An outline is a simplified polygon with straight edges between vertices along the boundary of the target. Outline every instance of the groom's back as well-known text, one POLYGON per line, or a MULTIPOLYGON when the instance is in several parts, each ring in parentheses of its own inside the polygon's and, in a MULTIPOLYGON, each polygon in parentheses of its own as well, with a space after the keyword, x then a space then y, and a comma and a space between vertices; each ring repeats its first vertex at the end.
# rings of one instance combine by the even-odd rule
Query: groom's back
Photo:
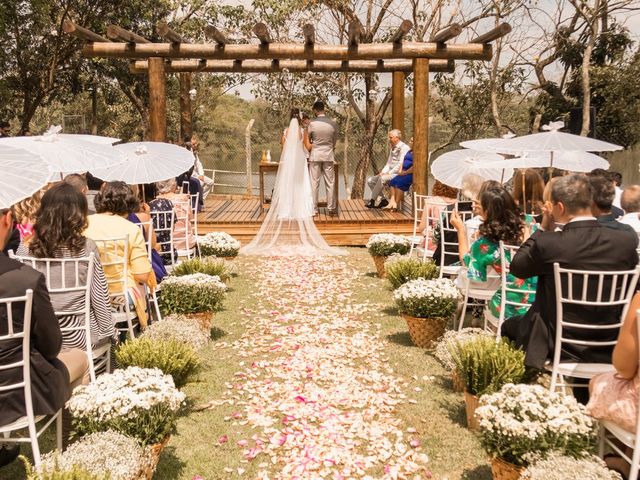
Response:
POLYGON ((333 161, 333 151, 337 142, 338 130, 337 124, 331 119, 325 116, 319 116, 310 122, 308 129, 310 139, 313 144, 312 156, 312 160, 319 161, 333 161))

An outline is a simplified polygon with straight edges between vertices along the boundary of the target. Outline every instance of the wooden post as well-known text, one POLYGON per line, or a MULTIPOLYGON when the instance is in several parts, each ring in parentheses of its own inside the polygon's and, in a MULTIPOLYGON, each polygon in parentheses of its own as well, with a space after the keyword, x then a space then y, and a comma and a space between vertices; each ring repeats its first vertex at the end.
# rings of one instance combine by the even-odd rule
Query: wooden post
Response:
POLYGON ((429 78, 429 60, 426 58, 416 58, 414 61, 414 112, 413 150, 414 158, 413 183, 414 192, 425 195, 428 193, 428 113, 428 100, 429 90, 428 86, 429 78))
POLYGON ((167 126, 166 119, 166 86, 164 62, 164 58, 154 57, 150 57, 148 67, 149 89, 149 129, 148 136, 150 141, 156 141, 165 142, 167 126))
POLYGON ((192 127, 192 110, 190 93, 191 87, 191 73, 179 73, 180 91, 180 95, 179 99, 180 109, 180 142, 187 136, 191 136, 193 132, 192 127))
POLYGON ((392 128, 400 130, 406 140, 408 140, 404 127, 404 107, 405 91, 404 86, 405 76, 404 72, 399 71, 395 71, 392 75, 392 128))
POLYGON ((94 80, 92 88, 92 106, 91 129, 91 135, 97 135, 97 90, 98 86, 96 81, 94 80))
MULTIPOLYGON (((251 130, 255 121, 252 117, 247 125, 245 132, 245 144, 246 166, 246 175, 247 195, 251 196, 253 195, 252 174, 252 157, 251 130)), ((261 201, 263 201, 263 178, 260 174, 261 190, 261 194, 262 196, 261 201)), ((261 206, 262 209, 262 203, 261 206)))

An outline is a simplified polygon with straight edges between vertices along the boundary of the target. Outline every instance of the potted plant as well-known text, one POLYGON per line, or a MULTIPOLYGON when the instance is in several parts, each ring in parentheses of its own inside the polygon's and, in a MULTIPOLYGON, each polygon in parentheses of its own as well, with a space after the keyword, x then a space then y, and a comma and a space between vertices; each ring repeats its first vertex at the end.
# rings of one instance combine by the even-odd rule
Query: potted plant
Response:
POLYGON ((420 278, 429 279, 437 278, 439 274, 439 269, 433 261, 429 260, 424 262, 417 258, 404 255, 394 254, 387 258, 384 264, 384 269, 387 280, 390 282, 393 289, 397 289, 406 282, 420 278))
POLYGON ((119 346, 115 355, 117 364, 123 368, 134 366, 142 368, 159 368, 164 374, 171 375, 177 388, 184 386, 188 381, 200 369, 200 360, 192 346, 175 338, 162 339, 142 336, 138 338, 128 340, 119 346))
POLYGON ((394 254, 404 255, 408 253, 411 247, 410 240, 406 237, 398 235, 385 233, 386 234, 375 234, 370 237, 366 246, 375 263, 378 275, 381 279, 385 277, 384 263, 386 258, 394 254))
POLYGON ((477 328, 464 328, 461 330, 452 330, 446 331, 444 335, 437 343, 433 353, 445 369, 451 373, 454 392, 464 392, 464 386, 458 373, 456 365, 453 358, 453 353, 458 346, 474 340, 481 336, 493 338, 492 334, 483 329, 477 328))
POLYGON ((475 414, 480 396, 493 393, 501 389, 503 385, 522 381, 526 371, 524 363, 524 351, 515 348, 508 342, 501 340, 497 342, 493 337, 479 336, 475 339, 454 345, 452 357, 457 372, 464 389, 467 420, 468 427, 472 430, 478 430, 478 423, 475 414))
POLYGON ((552 452, 576 458, 581 457, 595 445, 596 428, 593 421, 585 412, 585 407, 577 402, 573 396, 553 392, 539 385, 507 384, 498 392, 482 397, 476 413, 479 422, 481 443, 491 458, 493 475, 496 480, 517 480, 528 465, 532 456, 538 455, 543 457, 552 452))
POLYGON ((175 313, 186 314, 197 319, 204 331, 211 331, 211 318, 214 311, 220 308, 223 299, 227 288, 226 284, 217 276, 213 276, 202 273, 196 273, 182 276, 167 276, 162 283, 162 292, 159 298, 159 304, 163 314, 171 314, 175 313))
POLYGON ((208 345, 211 341, 210 332, 206 332, 201 329, 199 323, 194 319, 182 314, 174 314, 163 317, 161 320, 154 322, 143 331, 140 338, 145 338, 159 340, 177 340, 189 345, 196 351, 208 345))
POLYGON ((416 279, 406 283, 394 291, 394 298, 401 316, 406 320, 410 336, 414 344, 423 348, 431 348, 432 344, 442 336, 449 321, 455 312, 460 296, 459 291, 450 279, 416 279))
POLYGON ((204 256, 215 256, 231 260, 237 257, 241 246, 240 242, 225 232, 210 232, 203 236, 200 236, 197 241, 200 253, 204 256))
POLYGON ((135 438, 142 447, 151 446, 153 451, 161 452, 175 428, 177 417, 184 403, 185 394, 176 389, 172 378, 158 369, 145 369, 137 367, 130 367, 126 369, 119 369, 110 374, 100 375, 93 383, 76 387, 67 405, 72 416, 75 434, 81 436, 110 429, 135 438))
POLYGON ((607 465, 599 458, 593 455, 588 454, 581 458, 576 458, 556 453, 551 453, 550 455, 532 460, 527 468, 522 474, 520 478, 524 480, 582 480, 586 479, 593 480, 622 480, 622 476, 618 472, 608 469, 607 465))
POLYGON ((213 276, 217 276, 226 283, 230 280, 232 271, 231 264, 222 258, 210 257, 199 258, 198 256, 191 259, 185 260, 175 266, 169 274, 173 276, 183 276, 197 273, 201 273, 213 276))

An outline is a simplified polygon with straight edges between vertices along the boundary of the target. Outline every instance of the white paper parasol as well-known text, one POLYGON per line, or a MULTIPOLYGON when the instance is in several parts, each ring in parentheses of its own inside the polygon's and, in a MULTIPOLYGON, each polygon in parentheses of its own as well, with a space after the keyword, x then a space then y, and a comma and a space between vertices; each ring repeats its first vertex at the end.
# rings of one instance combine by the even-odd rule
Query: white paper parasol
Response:
MULTIPOLYGON (((587 152, 566 151, 554 153, 553 166, 560 169, 575 172, 589 172, 597 168, 608 169, 610 165, 608 161, 597 155, 587 152)), ((532 151, 529 155, 521 157, 493 162, 489 166, 494 167, 515 168, 521 169, 532 168, 545 168, 550 167, 551 159, 547 156, 532 151)))
POLYGON ((431 172, 435 178, 442 183, 451 187, 458 188, 462 188, 462 178, 467 174, 472 173, 477 175, 486 180, 494 180, 502 182, 510 179, 513 175, 513 168, 508 168, 492 166, 486 166, 489 164, 494 164, 503 159, 500 155, 493 153, 483 152, 467 149, 462 149, 446 153, 438 157, 431 165, 431 172))
POLYGON ((493 146, 497 142, 507 139, 511 139, 517 136, 513 133, 509 133, 504 135, 500 138, 495 138, 479 139, 460 142, 459 145, 465 148, 479 151, 483 151, 495 152, 493 146))
POLYGON ((113 144, 121 141, 121 139, 113 137, 100 136, 96 135, 80 134, 58 134, 60 137, 65 138, 72 140, 77 140, 104 145, 113 145, 113 144))
POLYGON ((71 173, 83 173, 97 168, 114 166, 126 162, 126 156, 120 151, 116 150, 109 144, 101 144, 78 139, 73 135, 59 135, 59 127, 52 127, 45 134, 38 136, 5 138, 0 139, 0 143, 24 149, 39 155, 45 160, 49 167, 49 171, 54 174, 71 173))
POLYGON ((143 184, 155 182, 178 176, 188 170, 194 165, 195 159, 191 151, 176 145, 160 142, 133 142, 114 146, 113 148, 124 154, 127 159, 125 164, 109 168, 90 170, 93 175, 105 181, 123 181, 129 184, 143 184))
POLYGON ((47 169, 47 165, 42 157, 26 150, 17 148, 0 143, 0 165, 2 169, 2 173, 0 176, 0 209, 8 208, 31 195, 43 187, 47 182, 50 174, 47 169))

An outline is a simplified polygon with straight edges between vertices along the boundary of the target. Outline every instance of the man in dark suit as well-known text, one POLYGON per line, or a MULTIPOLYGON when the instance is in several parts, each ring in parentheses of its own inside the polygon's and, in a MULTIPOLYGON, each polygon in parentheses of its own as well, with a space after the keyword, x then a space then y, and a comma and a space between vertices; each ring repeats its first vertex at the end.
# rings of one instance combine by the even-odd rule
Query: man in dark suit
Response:
MULTIPOLYGON (((72 382, 78 383, 78 374, 82 375, 88 366, 85 352, 74 350, 61 354, 62 337, 59 325, 50 301, 44 276, 37 271, 0 253, 0 298, 7 298, 24 296, 27 289, 33 289, 32 319, 31 324, 31 390, 35 415, 53 414, 63 407, 71 393, 72 382), (68 371, 72 371, 71 379, 68 371)), ((0 424, 6 425, 26 415, 25 408, 24 392, 22 388, 0 392, 0 424)), ((0 364, 5 365, 19 361, 22 357, 22 340, 16 340, 12 342, 4 341, 0 349, 0 364)), ((0 209, 0 247, 4 247, 11 235, 13 228, 12 212, 8 209, 0 209)), ((0 386, 16 383, 22 380, 22 367, 0 371, 0 386)), ((23 327, 24 304, 14 304, 12 313, 15 331, 21 331, 23 327)), ((18 448, 2 447, 0 451, 0 466, 10 462, 18 455, 18 448)), ((0 309, 0 335, 7 335, 7 309, 0 309)))
POLYGON ((615 195, 615 184, 608 178, 602 175, 588 174, 589 180, 592 189, 593 195, 592 213, 600 224, 608 228, 627 231, 635 234, 635 230, 629 225, 622 223, 615 218, 617 218, 612 212, 612 208, 615 195))
MULTIPOLYGON (((553 264, 557 262, 562 267, 583 270, 610 271, 632 270, 638 264, 637 250, 638 238, 635 233, 605 227, 596 220, 591 211, 593 194, 589 179, 581 173, 558 178, 551 188, 551 206, 545 206, 541 230, 536 231, 520 248, 512 260, 509 271, 518 278, 538 277, 535 302, 524 316, 507 319, 503 327, 503 334, 526 350, 525 362, 529 366, 541 369, 554 352, 556 315, 555 290, 553 264), (561 231, 556 230, 557 224, 564 225, 561 231)), ((622 309, 607 307, 587 307, 572 305, 563 310, 565 319, 577 323, 609 324, 619 321, 622 309)), ((564 357, 587 362, 611 362, 612 347, 601 349, 576 345, 571 345, 562 352, 564 357)), ((619 329, 582 331, 576 334, 583 338, 588 338, 589 333, 600 340, 616 340, 619 329)))

